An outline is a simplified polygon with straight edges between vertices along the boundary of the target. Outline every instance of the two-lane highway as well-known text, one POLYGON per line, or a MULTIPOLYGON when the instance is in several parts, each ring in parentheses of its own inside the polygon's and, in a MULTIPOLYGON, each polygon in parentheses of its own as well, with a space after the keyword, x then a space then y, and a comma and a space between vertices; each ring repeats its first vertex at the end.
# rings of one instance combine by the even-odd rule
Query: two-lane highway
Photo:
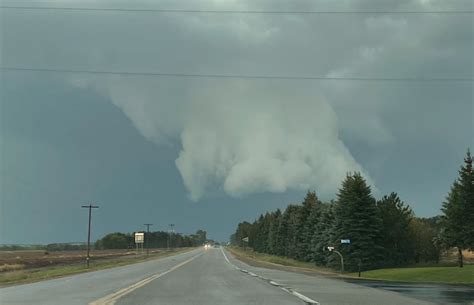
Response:
POLYGON ((154 260, 120 267, 91 272, 28 284, 13 286, 0 289, 0 304, 17 305, 29 305, 33 304, 38 305, 82 305, 87 304, 102 297, 113 293, 137 283, 148 277, 166 272, 175 266, 193 257, 202 253, 202 249, 197 249, 192 251, 154 260))
POLYGON ((293 296, 269 284, 238 271, 229 263, 225 259, 220 249, 213 248, 203 251, 205 253, 181 268, 177 269, 160 280, 156 280, 145 286, 132 292, 118 300, 117 305, 168 305, 172 304, 189 305, 241 305, 248 304, 271 305, 300 305, 304 303, 293 296))
POLYGON ((128 304, 152 304, 156 305, 191 304, 195 305, 232 304, 299 305, 304 304, 296 298, 282 290, 237 271, 231 264, 226 261, 221 250, 215 249, 199 249, 186 253, 142 263, 50 280, 36 283, 14 286, 0 289, 0 304, 5 305, 61 305, 65 304, 72 305, 86 304, 97 305, 128 304))
POLYGON ((35 304, 42 305, 57 305, 61 304, 82 305, 213 305, 296 305, 309 304, 305 301, 316 301, 323 305, 374 305, 397 304, 412 305, 431 304, 421 301, 405 297, 399 294, 378 289, 374 289, 317 276, 308 276, 291 272, 252 267, 238 261, 222 248, 201 249, 203 248, 174 256, 121 267, 93 272, 30 284, 14 286, 0 289, 0 304, 17 305, 35 304))

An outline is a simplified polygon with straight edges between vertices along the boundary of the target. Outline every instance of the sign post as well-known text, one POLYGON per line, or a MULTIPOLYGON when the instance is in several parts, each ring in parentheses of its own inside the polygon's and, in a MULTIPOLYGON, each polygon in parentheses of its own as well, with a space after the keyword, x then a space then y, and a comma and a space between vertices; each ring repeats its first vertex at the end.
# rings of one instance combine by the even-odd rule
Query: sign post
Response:
POLYGON ((139 245, 141 245, 142 251, 143 252, 144 237, 144 233, 142 232, 136 232, 134 236, 135 238, 136 248, 137 254, 138 256, 139 250, 139 245))
POLYGON ((154 224, 147 223, 145 224, 144 224, 147 228, 147 233, 145 237, 148 236, 148 239, 147 243, 146 241, 147 246, 147 250, 146 252, 147 258, 149 255, 149 234, 150 230, 149 232, 149 227, 153 225, 154 224))
POLYGON ((336 248, 332 246, 328 246, 327 249, 331 252, 333 252, 339 255, 341 264, 341 273, 345 272, 344 271, 344 260, 342 254, 338 251, 334 249, 336 248))
POLYGON ((246 248, 246 243, 250 242, 249 241, 249 237, 244 237, 246 238, 242 238, 243 243, 244 247, 245 250, 246 248))

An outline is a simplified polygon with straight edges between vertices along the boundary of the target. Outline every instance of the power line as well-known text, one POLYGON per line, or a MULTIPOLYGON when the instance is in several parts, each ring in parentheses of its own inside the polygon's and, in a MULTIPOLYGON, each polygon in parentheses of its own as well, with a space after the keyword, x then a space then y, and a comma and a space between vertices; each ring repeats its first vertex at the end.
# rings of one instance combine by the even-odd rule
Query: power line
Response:
POLYGON ((466 11, 454 10, 421 11, 280 11, 258 10, 220 10, 178 9, 144 9, 122 8, 101 8, 79 7, 50 7, 28 6, 0 6, 0 9, 19 10, 51 10, 74 11, 92 11, 115 12, 158 13, 190 13, 199 14, 203 13, 212 14, 302 14, 306 15, 317 14, 474 14, 473 10, 466 11))
POLYGON ((420 77, 338 77, 316 76, 302 76, 280 75, 256 75, 234 74, 201 74, 193 73, 194 74, 183 73, 142 72, 114 71, 84 70, 58 69, 34 68, 12 67, 0 67, 0 71, 21 72, 33 72, 56 73, 67 73, 103 75, 139 76, 158 77, 194 78, 207 78, 230 79, 257 79, 280 80, 309 80, 332 81, 366 81, 389 82, 473 82, 474 78, 466 78, 462 77, 450 78, 420 77))

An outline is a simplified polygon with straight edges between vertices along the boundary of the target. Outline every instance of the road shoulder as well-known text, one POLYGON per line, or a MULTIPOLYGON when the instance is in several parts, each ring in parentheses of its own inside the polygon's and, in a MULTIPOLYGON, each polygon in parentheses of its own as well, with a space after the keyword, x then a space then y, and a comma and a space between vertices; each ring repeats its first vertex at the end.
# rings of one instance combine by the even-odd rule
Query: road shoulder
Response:
POLYGON ((312 272, 309 275, 307 270, 301 270, 301 268, 282 266, 277 266, 252 262, 252 265, 239 259, 230 252, 226 250, 227 256, 231 263, 241 268, 258 275, 271 280, 283 286, 316 300, 322 304, 329 305, 365 305, 372 304, 377 305, 381 304, 388 305, 431 305, 435 303, 404 296, 400 293, 348 283, 337 278, 312 272))

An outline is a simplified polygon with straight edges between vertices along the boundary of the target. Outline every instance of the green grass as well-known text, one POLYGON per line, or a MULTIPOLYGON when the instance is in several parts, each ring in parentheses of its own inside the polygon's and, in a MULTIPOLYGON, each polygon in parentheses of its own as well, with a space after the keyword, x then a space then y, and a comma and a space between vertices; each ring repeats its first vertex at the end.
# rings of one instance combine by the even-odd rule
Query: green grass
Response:
POLYGON ((158 253, 150 255, 148 258, 144 256, 129 258, 119 258, 102 261, 92 261, 89 268, 86 267, 84 263, 77 263, 69 265, 62 265, 58 266, 19 270, 4 272, 0 272, 0 286, 3 286, 15 284, 35 282, 43 280, 81 273, 94 271, 127 265, 155 259, 190 251, 190 247, 185 249, 173 250, 158 253))
MULTIPOLYGON (((390 269, 380 269, 362 272, 361 277, 367 279, 391 281, 410 282, 426 282, 456 284, 474 284, 474 265, 466 265, 462 268, 441 266, 419 267, 394 268, 390 269)), ((300 268, 306 270, 332 275, 338 274, 337 270, 316 266, 313 263, 303 262, 283 257, 259 253, 234 247, 229 247, 228 250, 237 258, 248 263, 259 263, 271 268, 271 264, 275 264, 284 266, 300 268)), ((344 277, 357 277, 358 273, 350 273, 341 275, 344 277)))
MULTIPOLYGON (((456 267, 418 267, 402 268, 380 269, 362 272, 362 278, 380 280, 394 281, 411 282, 424 282, 462 284, 474 284, 474 265, 466 265, 462 268, 456 267)), ((357 276, 357 273, 352 273, 351 276, 357 276)))
POLYGON ((328 268, 316 266, 312 263, 308 262, 303 262, 288 258, 272 255, 255 252, 251 250, 246 250, 239 248, 231 247, 226 248, 235 256, 239 259, 247 262, 250 260, 259 263, 266 263, 280 265, 289 267, 293 267, 300 268, 313 271, 325 273, 332 273, 335 272, 328 268))

